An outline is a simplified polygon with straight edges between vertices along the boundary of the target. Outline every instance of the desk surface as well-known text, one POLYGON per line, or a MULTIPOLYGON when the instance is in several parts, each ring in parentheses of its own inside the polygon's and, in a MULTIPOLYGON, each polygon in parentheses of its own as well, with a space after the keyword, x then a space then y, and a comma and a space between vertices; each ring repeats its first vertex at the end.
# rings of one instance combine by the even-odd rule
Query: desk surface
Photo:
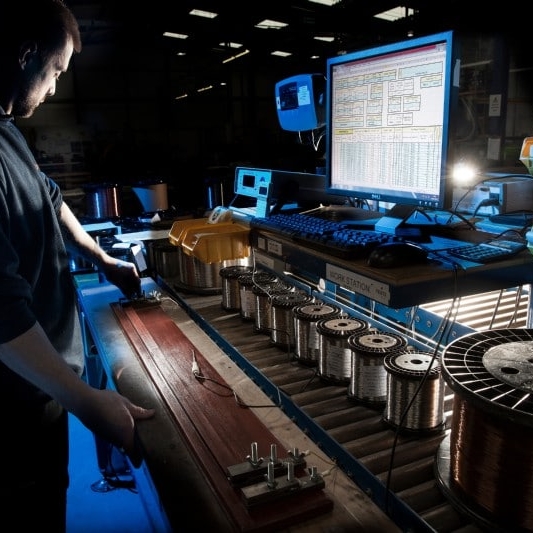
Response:
MULTIPOLYGON (((404 267, 383 269, 368 267, 365 259, 347 260, 332 257, 294 242, 279 235, 260 230, 252 230, 251 235, 254 257, 254 264, 277 272, 289 272, 308 281, 313 285, 328 283, 369 298, 379 303, 398 309, 450 298, 469 295, 533 283, 533 255, 527 250, 507 260, 483 265, 466 264, 458 267, 438 257, 425 264, 418 264, 404 267)), ((487 239, 489 235, 478 231, 458 230, 455 239, 464 241, 479 242, 487 239)))
MULTIPOLYGON (((138 424, 138 435, 146 457, 142 468, 148 470, 162 505, 173 528, 182 531, 197 530, 203 526, 215 531, 233 531, 228 518, 215 496, 168 411, 159 390, 150 379, 122 331, 113 314, 111 304, 119 300, 120 292, 110 284, 93 281, 86 284, 80 283, 78 291, 81 310, 107 375, 113 387, 141 405, 155 407, 157 414, 153 419, 138 424)), ((326 493, 334 502, 333 512, 290 528, 291 532, 308 532, 335 529, 341 531, 400 531, 359 488, 340 471, 335 471, 334 483, 326 477, 326 493)), ((170 297, 162 294, 161 305, 165 311, 245 402, 249 404, 262 405, 271 401, 262 392, 170 297)), ((319 471, 323 472, 331 468, 331 460, 274 404, 271 409, 253 409, 258 417, 289 449, 309 450, 319 471)), ((147 294, 154 290, 160 292, 159 286, 149 278, 143 278, 143 289, 147 294)))

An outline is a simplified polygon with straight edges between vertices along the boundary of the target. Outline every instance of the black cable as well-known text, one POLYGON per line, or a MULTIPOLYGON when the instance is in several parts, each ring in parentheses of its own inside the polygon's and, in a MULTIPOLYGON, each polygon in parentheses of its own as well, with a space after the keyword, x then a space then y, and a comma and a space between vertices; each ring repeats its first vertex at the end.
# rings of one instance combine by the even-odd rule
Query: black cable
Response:
POLYGON ((482 207, 493 206, 498 206, 500 205, 498 199, 494 198, 487 198, 489 199, 485 199, 478 203, 473 213, 471 218, 475 218, 478 212, 482 207))
POLYGON ((451 306, 448 309, 443 320, 444 325, 441 329, 441 333, 439 338, 436 343, 433 354, 427 369, 417 386, 410 400, 404 410, 395 431, 394 441, 391 449, 391 453, 385 488, 386 489, 385 500, 384 510, 389 514, 389 505, 390 487, 394 462, 395 453, 399 437, 407 415, 428 377, 433 366, 434 361, 438 357, 438 353, 447 329, 447 325, 450 321, 454 307, 454 303, 457 297, 457 269, 454 267, 454 295, 451 306))
MULTIPOLYGON (((238 406, 245 408, 269 408, 276 407, 276 404, 258 405, 247 404, 242 401, 234 389, 230 386, 225 383, 219 381, 208 377, 204 376, 199 368, 194 350, 193 349, 192 372, 197 381, 201 383, 209 382, 214 384, 228 391, 234 398, 238 406)), ((216 394, 220 394, 214 391, 216 394)), ((230 394, 226 395, 229 396, 230 394)))

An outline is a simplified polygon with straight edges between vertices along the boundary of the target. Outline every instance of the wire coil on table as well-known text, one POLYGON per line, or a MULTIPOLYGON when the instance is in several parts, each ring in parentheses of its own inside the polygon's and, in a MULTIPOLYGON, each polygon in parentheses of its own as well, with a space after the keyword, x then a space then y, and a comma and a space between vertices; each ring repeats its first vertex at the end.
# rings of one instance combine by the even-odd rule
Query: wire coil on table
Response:
POLYGON ((293 348, 295 344, 295 338, 294 321, 292 311, 294 307, 312 301, 312 297, 301 291, 295 291, 290 293, 274 295, 271 301, 271 340, 273 344, 282 347, 293 348))
POLYGON ((453 415, 450 434, 442 441, 437 454, 437 478, 443 492, 455 506, 492 531, 533 531, 533 397, 533 329, 502 329, 465 335, 448 345, 442 359, 444 379, 454 391, 453 415))
POLYGON ((295 355, 299 363, 315 366, 317 365, 320 351, 320 340, 316 325, 319 320, 334 318, 341 314, 341 310, 339 306, 320 301, 315 302, 317 303, 312 303, 300 305, 293 308, 295 335, 295 355))
POLYGON ((245 320, 253 321, 255 313, 255 297, 252 290, 254 285, 259 284, 259 285, 275 281, 277 277, 273 274, 265 271, 257 271, 253 272, 247 272, 241 275, 238 279, 240 290, 240 315, 245 320))
POLYGON ((253 271, 253 267, 241 265, 233 265, 220 269, 219 273, 222 280, 222 301, 221 305, 223 309, 230 311, 240 311, 240 295, 239 276, 245 273, 253 271))
POLYGON ((349 384, 351 376, 351 352, 348 342, 348 338, 352 335, 360 331, 366 330, 369 326, 367 322, 361 319, 344 317, 337 317, 333 318, 319 320, 316 325, 320 340, 320 344, 318 364, 318 373, 321 378, 325 380, 341 384, 349 384))
POLYGON ((442 378, 440 361, 430 354, 416 351, 406 351, 385 356, 384 365, 387 372, 387 398, 383 416, 385 422, 401 431, 426 432, 439 431, 444 429, 444 382, 442 378))
POLYGON ((347 340, 352 353, 351 360, 351 377, 348 389, 348 397, 359 402, 370 406, 381 407, 385 404, 387 397, 387 373, 384 366, 385 357, 394 353, 405 350, 407 346, 407 339, 399 334, 380 331, 370 328, 369 331, 365 331, 352 335, 347 340))
POLYGON ((254 326, 255 332, 270 334, 272 318, 271 305, 272 297, 276 295, 287 294, 292 291, 292 286, 280 280, 275 281, 262 284, 257 284, 253 286, 252 291, 255 297, 255 305, 254 326))

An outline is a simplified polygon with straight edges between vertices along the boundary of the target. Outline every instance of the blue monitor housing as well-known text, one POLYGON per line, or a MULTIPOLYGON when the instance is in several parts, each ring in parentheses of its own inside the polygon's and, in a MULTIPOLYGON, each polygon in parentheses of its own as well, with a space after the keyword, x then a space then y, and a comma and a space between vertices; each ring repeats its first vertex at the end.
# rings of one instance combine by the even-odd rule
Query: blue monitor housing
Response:
POLYGON ((321 74, 300 74, 277 82, 275 86, 275 94, 277 114, 281 128, 288 131, 309 131, 324 126, 325 122, 325 77, 321 74))
POLYGON ((327 60, 326 115, 326 185, 328 194, 339 194, 359 199, 425 208, 448 209, 452 205, 453 184, 448 172, 451 161, 453 111, 458 96, 460 62, 452 31, 440 33, 344 54, 327 60))

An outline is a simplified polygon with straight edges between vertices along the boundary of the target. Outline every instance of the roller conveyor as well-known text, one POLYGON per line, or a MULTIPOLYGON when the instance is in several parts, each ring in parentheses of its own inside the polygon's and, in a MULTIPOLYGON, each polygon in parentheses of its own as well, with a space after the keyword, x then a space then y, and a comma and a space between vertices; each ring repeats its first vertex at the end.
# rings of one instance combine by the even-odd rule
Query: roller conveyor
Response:
MULTIPOLYGON (((395 442, 395 431, 383 419, 381 409, 368 407, 355 401, 347 395, 347 386, 322 379, 317 375, 316 368, 299 362, 291 349, 275 345, 267 334, 255 331, 253 321, 244 319, 238 311, 222 309, 220 294, 195 294, 184 292, 169 280, 158 279, 159 285, 172 296, 196 323, 291 420, 354 482, 354 488, 363 490, 390 518, 401 530, 473 533, 481 530, 472 517, 459 511, 442 492, 435 474, 435 457, 440 445, 450 435, 453 393, 446 388, 444 407, 446 423, 442 431, 409 433, 402 433, 395 442), (388 485, 390 493, 385 490, 388 485)), ((506 290, 488 295, 480 295, 481 305, 477 304, 474 297, 463 297, 457 320, 472 330, 484 330, 493 327, 525 327, 528 313, 528 291, 520 287, 515 290, 506 290), (511 317, 506 322, 501 323, 502 315, 511 317)), ((423 306, 428 312, 437 314, 450 306, 449 300, 423 306)), ((105 337, 100 352, 108 351, 105 337)), ((100 289, 94 303, 100 300, 100 289)), ((105 332, 110 323, 105 321, 105 332)))
POLYGON ((447 389, 445 400, 446 428, 440 432, 401 434, 397 440, 393 460, 391 454, 395 439, 395 430, 383 420, 381 410, 360 405, 347 396, 347 385, 327 382, 316 375, 316 369, 300 364, 289 350, 272 344, 269 336, 254 331, 252 322, 243 320, 239 313, 222 310, 220 295, 201 296, 178 293, 170 285, 165 289, 170 289, 183 307, 213 339, 245 372, 274 401, 353 479, 354 483, 364 490, 384 510, 388 509, 390 517, 402 528, 415 531, 462 532, 474 532, 481 531, 471 517, 453 507, 437 485, 434 469, 436 453, 441 442, 449 430, 453 394, 447 389), (388 496, 385 488, 388 483, 392 492, 388 496))

